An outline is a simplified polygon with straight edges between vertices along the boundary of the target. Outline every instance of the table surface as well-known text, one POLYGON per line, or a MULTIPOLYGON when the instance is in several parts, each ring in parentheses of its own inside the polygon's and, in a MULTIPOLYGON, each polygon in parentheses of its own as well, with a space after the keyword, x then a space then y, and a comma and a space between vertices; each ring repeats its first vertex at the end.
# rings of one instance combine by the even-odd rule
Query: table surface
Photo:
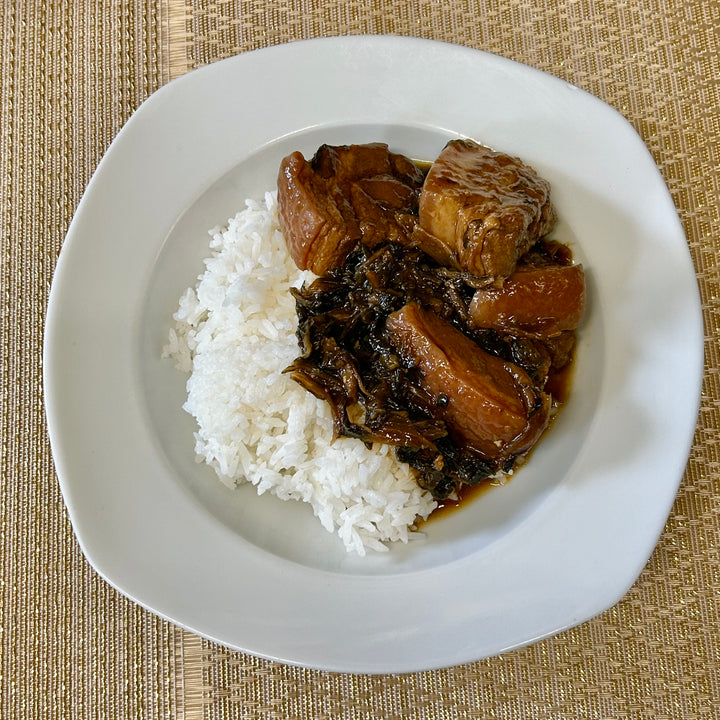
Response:
POLYGON ((533 718, 716 718, 720 701, 720 426, 718 217, 720 174, 718 3, 699 0, 349 0, 346 4, 322 0, 6 0, 0 6, 0 175, 2 316, 0 542, 0 715, 4 718, 533 718), (225 650, 148 613, 114 591, 90 568, 77 544, 63 504, 48 443, 42 400, 42 335, 49 288, 60 247, 79 199, 105 149, 135 108, 157 88, 192 69, 238 53, 296 39, 343 34, 417 35, 490 51, 558 75, 609 102, 628 119, 644 139, 666 181, 684 226, 699 282, 705 323, 705 376, 697 432, 680 490, 660 542, 638 581, 615 607, 593 620, 560 635, 506 655, 440 671, 397 676, 353 676, 290 667, 225 650))

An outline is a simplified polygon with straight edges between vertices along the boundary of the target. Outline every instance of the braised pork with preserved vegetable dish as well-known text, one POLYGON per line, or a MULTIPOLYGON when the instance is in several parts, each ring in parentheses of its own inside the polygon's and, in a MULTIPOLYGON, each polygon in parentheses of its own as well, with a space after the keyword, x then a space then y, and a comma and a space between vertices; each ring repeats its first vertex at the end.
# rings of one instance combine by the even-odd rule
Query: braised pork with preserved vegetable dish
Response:
POLYGON ((298 268, 311 270, 317 278, 290 292, 295 296, 300 354, 286 370, 294 380, 331 407, 334 434, 393 446, 398 459, 414 468, 418 484, 439 500, 456 495, 464 485, 475 485, 510 469, 535 445, 547 427, 558 404, 552 381, 572 363, 576 331, 585 314, 585 280, 582 265, 573 264, 571 249, 549 238, 556 220, 548 182, 520 160, 467 139, 450 141, 428 169, 379 143, 331 147, 323 144, 309 161, 296 151, 282 161, 278 178, 278 217, 288 250, 298 268))

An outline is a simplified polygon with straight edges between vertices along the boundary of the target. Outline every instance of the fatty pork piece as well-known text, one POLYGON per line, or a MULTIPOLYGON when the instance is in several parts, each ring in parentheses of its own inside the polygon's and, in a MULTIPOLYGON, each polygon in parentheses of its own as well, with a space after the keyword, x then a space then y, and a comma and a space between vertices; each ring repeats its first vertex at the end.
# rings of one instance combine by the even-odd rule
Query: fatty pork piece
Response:
POLYGON ((576 330, 585 314, 585 279, 582 265, 548 265, 537 267, 519 267, 499 288, 493 287, 481 288, 475 292, 469 307, 469 315, 474 328, 490 328, 528 337, 545 339, 559 336, 562 332, 576 330))
POLYGON ((421 386, 433 396, 442 399, 442 417, 446 422, 453 437, 462 445, 466 444, 485 458, 502 461, 527 451, 537 440, 547 425, 551 404, 550 396, 538 389, 527 374, 517 366, 485 352, 468 337, 444 320, 412 301, 387 317, 386 328, 390 341, 403 358, 419 368, 422 374, 421 386))
POLYGON ((489 149, 470 140, 453 140, 447 144, 427 174, 419 200, 419 225, 414 237, 417 244, 440 264, 453 264, 490 282, 510 276, 519 258, 555 225, 556 215, 550 200, 550 184, 518 159, 489 149))
POLYGON ((400 241, 412 233, 415 225, 420 190, 424 177, 423 173, 409 158, 390 152, 386 144, 374 143, 362 145, 321 146, 311 160, 307 161, 300 152, 294 152, 282 161, 278 178, 279 221, 291 256, 300 269, 309 269, 321 276, 341 264, 360 241, 370 248, 385 240, 400 241))

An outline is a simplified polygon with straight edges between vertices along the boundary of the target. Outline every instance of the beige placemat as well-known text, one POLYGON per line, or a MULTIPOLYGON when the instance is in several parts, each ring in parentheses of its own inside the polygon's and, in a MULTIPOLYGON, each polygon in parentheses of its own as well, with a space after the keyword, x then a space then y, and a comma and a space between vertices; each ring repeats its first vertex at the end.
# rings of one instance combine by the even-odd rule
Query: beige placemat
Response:
POLYGON ((6 0, 0 4, 0 305, 2 309, 0 381, 0 718, 520 718, 708 718, 720 716, 720 501, 718 337, 720 284, 718 218, 720 167, 718 3, 648 0, 477 1, 379 0, 374 2, 153 0, 6 0), (42 331, 50 281, 62 241, 80 196, 106 147, 134 109, 159 86, 190 69, 236 53, 294 39, 344 33, 398 33, 440 39, 495 52, 554 73, 598 95, 621 111, 642 134, 664 175, 680 213, 698 273, 707 332, 705 382, 697 434, 685 478, 659 546, 642 575, 625 599, 605 615, 555 638, 504 656, 438 672, 374 677, 329 674, 275 664, 225 650, 154 617, 113 591, 86 563, 75 540, 60 495, 48 445, 42 405, 42 331))
POLYGON ((1 326, 0 411, 0 718, 112 718, 171 717, 177 706, 176 680, 180 675, 182 633, 119 596, 89 568, 77 546, 60 495, 48 445, 42 402, 42 333, 49 286, 58 252, 76 205, 105 148, 137 105, 170 77, 162 48, 165 5, 161 2, 45 2, 41 0, 4 0, 0 5, 0 288, 1 326))

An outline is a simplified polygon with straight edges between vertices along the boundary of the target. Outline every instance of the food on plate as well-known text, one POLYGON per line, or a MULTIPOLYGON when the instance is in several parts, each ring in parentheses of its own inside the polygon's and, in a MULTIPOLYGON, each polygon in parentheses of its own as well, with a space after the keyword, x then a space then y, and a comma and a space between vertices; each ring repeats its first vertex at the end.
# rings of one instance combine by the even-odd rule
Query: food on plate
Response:
MULTIPOLYGON (((331 407, 335 437, 356 437, 367 443, 381 442, 396 447, 396 456, 416 469, 418 483, 440 501, 459 495, 463 487, 501 476, 532 448, 548 425, 559 395, 556 377, 571 364, 576 330, 586 309, 583 266, 573 264, 569 248, 546 237, 556 221, 548 183, 519 160, 468 141, 451 141, 429 168, 417 197, 418 215, 402 221, 405 232, 396 233, 379 243, 375 234, 369 243, 361 232, 342 251, 343 260, 326 268, 319 278, 292 291, 296 299, 300 354, 288 368, 292 378, 331 407)), ((288 201, 295 217, 304 213, 286 170, 292 155, 281 164, 278 199, 281 219, 288 201)), ((308 165, 316 166, 325 155, 362 156, 365 146, 322 147, 308 165)), ((289 248, 303 245, 302 226, 282 223, 289 248)), ((379 199, 374 208, 395 221, 397 207, 379 199)), ((332 229, 324 223, 325 251, 331 255, 332 229)), ((322 204, 322 188, 316 186, 311 206, 322 204)), ((371 152, 392 156, 388 148, 374 144, 371 152)), ((353 207, 351 190, 343 194, 347 206, 353 207)))
POLYGON ((196 418, 195 452, 229 486, 251 482, 259 492, 308 503, 324 527, 338 534, 348 551, 384 550, 387 542, 413 540, 418 523, 444 502, 460 496, 466 487, 503 479, 541 437, 558 405, 558 381, 572 364, 576 332, 585 310, 583 268, 573 264, 569 248, 546 237, 556 219, 547 183, 520 161, 469 141, 451 141, 429 169, 381 144, 322 146, 309 161, 296 151, 281 161, 277 193, 266 192, 264 204, 252 200, 224 227, 211 230, 210 255, 195 286, 183 293, 165 351, 188 376, 185 410, 196 418))

